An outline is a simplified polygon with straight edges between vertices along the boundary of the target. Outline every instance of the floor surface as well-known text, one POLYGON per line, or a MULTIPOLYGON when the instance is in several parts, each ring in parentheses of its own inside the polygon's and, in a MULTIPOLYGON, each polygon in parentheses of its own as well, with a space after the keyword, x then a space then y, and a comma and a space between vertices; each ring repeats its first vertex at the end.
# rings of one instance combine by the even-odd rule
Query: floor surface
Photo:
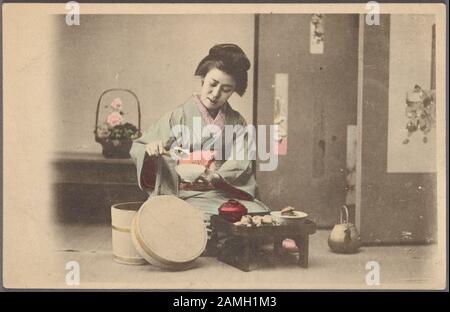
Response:
POLYGON ((99 288, 170 289, 362 289, 402 289, 406 288, 421 289, 436 288, 437 245, 415 246, 388 246, 362 247, 359 253, 350 255, 335 254, 330 251, 327 244, 329 231, 320 230, 310 237, 309 268, 297 267, 295 255, 287 254, 283 257, 275 257, 269 253, 263 254, 255 261, 251 272, 243 272, 219 261, 214 257, 199 257, 194 268, 180 272, 168 272, 151 265, 134 266, 118 264, 112 260, 111 227, 105 226, 83 225, 60 226, 57 253, 61 261, 67 262, 75 259, 80 265, 80 288, 99 288), (371 261, 376 261, 379 265, 380 285, 367 285, 366 278, 374 270, 366 266, 371 261))

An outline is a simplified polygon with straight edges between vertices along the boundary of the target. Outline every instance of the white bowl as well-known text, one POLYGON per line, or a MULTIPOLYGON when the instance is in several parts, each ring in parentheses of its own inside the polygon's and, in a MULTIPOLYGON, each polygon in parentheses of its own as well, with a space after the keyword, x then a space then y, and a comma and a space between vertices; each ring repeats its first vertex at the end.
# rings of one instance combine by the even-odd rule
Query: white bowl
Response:
POLYGON ((175 167, 175 169, 178 174, 183 181, 187 182, 192 183, 200 177, 205 171, 206 167, 202 165, 196 164, 180 164, 175 167))
POLYGON ((299 220, 306 218, 308 215, 307 213, 299 211, 294 211, 294 215, 283 215, 282 216, 281 211, 273 211, 269 214, 276 220, 281 224, 294 224, 299 220))

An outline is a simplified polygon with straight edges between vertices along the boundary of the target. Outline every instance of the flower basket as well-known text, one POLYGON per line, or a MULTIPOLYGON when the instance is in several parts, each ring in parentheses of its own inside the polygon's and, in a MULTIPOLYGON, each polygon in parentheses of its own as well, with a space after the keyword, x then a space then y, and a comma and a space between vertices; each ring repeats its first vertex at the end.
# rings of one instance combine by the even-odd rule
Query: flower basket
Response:
POLYGON ((101 94, 97 104, 96 116, 94 133, 96 142, 100 143, 102 146, 102 153, 107 158, 130 158, 129 154, 133 140, 141 136, 141 120, 140 103, 138 98, 135 93, 130 90, 117 88, 113 89, 108 89, 101 94), (138 127, 128 122, 124 122, 122 107, 122 103, 120 98, 115 98, 110 105, 112 109, 112 111, 103 123, 99 125, 99 118, 100 106, 102 102, 102 98, 109 92, 122 91, 131 94, 136 101, 138 113, 138 127))

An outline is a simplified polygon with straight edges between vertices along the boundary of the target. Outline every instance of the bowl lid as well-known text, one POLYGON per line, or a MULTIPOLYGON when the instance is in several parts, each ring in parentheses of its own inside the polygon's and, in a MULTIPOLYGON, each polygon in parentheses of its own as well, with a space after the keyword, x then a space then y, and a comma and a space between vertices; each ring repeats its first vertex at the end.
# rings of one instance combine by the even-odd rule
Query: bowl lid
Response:
POLYGON ((219 210, 219 213, 228 212, 240 212, 247 213, 247 209, 246 208, 243 204, 238 201, 234 199, 231 199, 221 205, 218 210, 219 210))
POLYGON ((194 260, 200 256, 206 248, 207 238, 206 226, 203 220, 203 215, 197 208, 175 196, 165 195, 150 197, 140 208, 133 223, 133 234, 136 241, 147 255, 142 255, 144 258, 150 256, 166 264, 180 264, 189 262, 194 260))

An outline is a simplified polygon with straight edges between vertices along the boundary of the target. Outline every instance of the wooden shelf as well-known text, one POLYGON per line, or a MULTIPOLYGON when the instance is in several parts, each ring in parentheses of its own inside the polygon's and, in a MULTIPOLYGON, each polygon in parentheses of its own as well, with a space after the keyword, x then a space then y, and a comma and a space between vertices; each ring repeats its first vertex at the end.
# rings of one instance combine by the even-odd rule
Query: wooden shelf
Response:
POLYGON ((53 187, 56 221, 67 223, 80 222, 110 223, 110 209, 111 205, 122 202, 137 201, 145 201, 147 194, 138 188, 136 168, 131 159, 108 159, 99 153, 55 153, 51 161, 53 172, 53 187))
POLYGON ((131 159, 113 159, 105 158, 101 153, 97 153, 79 152, 81 153, 73 152, 56 152, 52 161, 53 163, 76 162, 82 162, 107 164, 130 165, 135 165, 131 159))
POLYGON ((99 153, 56 153, 52 161, 55 177, 54 182, 59 183, 101 184, 132 184, 137 185, 137 177, 135 165, 131 159, 108 159, 99 153))

